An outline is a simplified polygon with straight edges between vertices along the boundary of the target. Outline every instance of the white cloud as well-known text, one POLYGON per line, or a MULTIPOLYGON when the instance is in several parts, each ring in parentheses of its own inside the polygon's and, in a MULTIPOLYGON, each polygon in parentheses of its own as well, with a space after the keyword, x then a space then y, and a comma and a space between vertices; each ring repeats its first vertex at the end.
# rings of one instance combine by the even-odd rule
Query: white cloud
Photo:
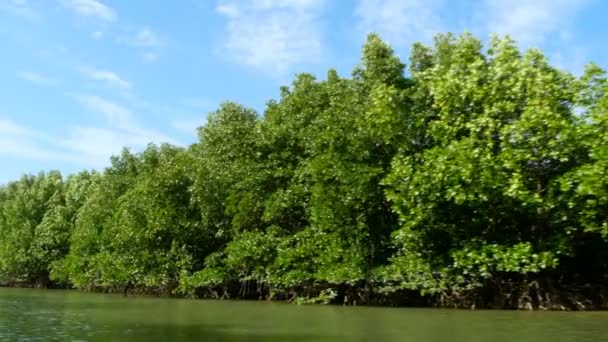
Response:
POLYGON ((2 136, 0 139, 0 154, 8 155, 26 159, 28 160, 45 161, 73 161, 72 157, 66 154, 60 152, 56 152, 42 147, 38 144, 33 143, 20 137, 2 136))
POLYGON ((238 17, 240 14, 239 6, 235 3, 221 3, 216 6, 216 10, 219 14, 226 15, 224 16, 235 18, 233 17, 238 17))
POLYGON ((99 169, 109 165, 110 156, 119 154, 124 147, 128 147, 137 150, 142 150, 148 143, 161 141, 150 139, 154 137, 142 135, 134 135, 128 132, 114 129, 80 126, 71 126, 68 136, 58 139, 58 146, 70 151, 73 154, 79 156, 79 163, 87 167, 95 168, 99 169))
POLYGON ((106 166, 110 156, 117 154, 124 147, 129 147, 135 149, 143 149, 149 143, 161 143, 166 142, 176 144, 173 139, 157 131, 143 127, 134 117, 130 110, 121 105, 94 95, 84 95, 75 97, 87 110, 102 115, 108 126, 107 128, 97 127, 76 126, 71 128, 69 136, 61 139, 59 143, 62 147, 82 155, 86 164, 92 167, 106 166))
POLYGON ((141 57, 144 62, 149 63, 157 61, 159 58, 159 50, 165 45, 165 41, 163 37, 147 26, 136 31, 125 34, 118 38, 118 42, 124 45, 141 50, 141 57))
POLYGON ((41 133, 19 124, 9 119, 4 119, 0 118, 0 155, 8 155, 31 160, 44 161, 57 160, 66 161, 70 159, 68 155, 59 151, 55 151, 47 148, 49 140, 45 135, 41 133))
POLYGON ((148 48, 155 48, 159 47, 163 45, 161 37, 151 29, 146 27, 140 29, 131 36, 123 39, 124 43, 133 47, 148 48))
POLYGON ((129 89, 131 86, 130 82, 125 80, 115 73, 110 71, 93 69, 93 68, 84 67, 79 70, 84 76, 93 80, 100 81, 104 82, 110 86, 122 89, 129 89))
POLYGON ((195 97, 184 97, 178 100, 178 104, 183 106, 190 107, 195 109, 204 110, 210 110, 218 106, 218 102, 207 98, 195 97))
POLYGON ((224 45, 225 50, 238 62, 258 69, 279 72, 284 72, 294 65, 318 60, 322 54, 322 36, 319 23, 319 16, 324 4, 324 0, 248 0, 244 1, 225 0, 217 2, 216 12, 227 19, 227 39, 224 45))
POLYGON ((577 12, 581 10, 592 1, 589 0, 483 0, 475 15, 475 20, 482 25, 481 29, 487 33, 509 34, 524 47, 537 46, 543 43, 550 34, 558 34, 562 39, 569 36, 568 28, 577 12))
POLYGON ((196 134, 198 128, 206 124, 208 113, 217 108, 219 104, 218 101, 202 97, 181 97, 176 102, 176 106, 184 109, 185 112, 195 113, 194 115, 190 115, 186 117, 177 118, 171 121, 171 126, 175 129, 183 133, 190 134, 196 134))
POLYGON ((20 125, 13 121, 9 119, 4 119, 0 118, 0 136, 25 136, 29 137, 38 135, 32 130, 20 125))
POLYGON ((103 21, 112 22, 116 21, 118 16, 114 10, 110 7, 97 0, 59 0, 61 4, 70 9, 79 15, 86 17, 93 17, 103 21))
POLYGON ((151 52, 145 52, 142 56, 142 58, 144 61, 149 63, 157 61, 159 57, 157 53, 151 52))
POLYGON ((150 143, 161 143, 165 142, 176 144, 173 139, 153 129, 146 128, 137 121, 129 109, 121 105, 94 95, 81 95, 74 98, 87 110, 95 114, 101 115, 104 124, 94 126, 80 125, 64 126, 66 131, 53 134, 32 129, 17 123, 9 119, 0 119, 0 155, 8 155, 29 160, 41 161, 51 163, 67 163, 80 168, 101 168, 108 165, 110 156, 120 153, 123 147, 128 147, 134 150, 142 150, 150 143))
POLYGON ((30 160, 47 161, 55 158, 51 152, 33 144, 32 143, 17 136, 0 136, 0 155, 7 155, 14 156, 30 160))
POLYGON ((80 95, 75 97, 82 106, 91 111, 102 115, 109 124, 120 128, 124 128, 129 126, 132 120, 131 116, 132 116, 131 112, 126 108, 120 105, 95 95, 80 95))
POLYGON ((588 62, 588 50, 582 46, 574 45, 570 45, 566 51, 557 51, 549 56, 552 63, 558 68, 569 72, 577 76, 581 76, 584 72, 585 66, 588 62))
POLYGON ((25 71, 17 74, 18 77, 35 85, 40 86, 52 86, 57 84, 57 82, 56 81, 52 79, 34 72, 29 71, 25 71))
POLYGON ((103 38, 104 34, 104 32, 99 30, 91 33, 91 38, 95 40, 98 40, 103 38))
POLYGON ((83 95, 75 97, 82 106, 95 113, 101 114, 110 126, 130 134, 136 137, 141 137, 148 142, 154 141, 157 142, 174 142, 172 139, 156 131, 143 128, 135 119, 131 111, 125 107, 121 105, 95 95, 83 95))
POLYGON ((202 117, 179 119, 174 120, 171 122, 171 126, 176 129, 184 133, 191 134, 196 133, 196 129, 206 124, 207 120, 206 116, 202 116, 202 117))
POLYGON ((37 10, 35 10, 30 1, 24 0, 2 0, 0 3, 0 12, 4 12, 13 15, 29 20, 34 21, 40 19, 40 15, 37 10))
POLYGON ((444 4, 443 0, 359 0, 354 13, 360 18, 359 27, 365 34, 373 32, 380 34, 382 38, 387 40, 394 44, 410 44, 416 41, 430 41, 434 35, 442 30, 442 24, 438 12, 444 4))
POLYGON ((64 57, 69 54, 69 51, 67 47, 60 45, 57 45, 47 48, 40 49, 37 53, 40 57, 48 58, 55 57, 64 57))

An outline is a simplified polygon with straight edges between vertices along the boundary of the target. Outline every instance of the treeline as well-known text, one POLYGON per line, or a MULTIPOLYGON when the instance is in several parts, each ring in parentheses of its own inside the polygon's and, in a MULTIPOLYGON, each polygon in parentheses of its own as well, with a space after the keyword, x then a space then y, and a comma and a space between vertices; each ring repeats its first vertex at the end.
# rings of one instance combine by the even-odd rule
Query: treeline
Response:
POLYGON ((205 297, 281 299, 314 302, 568 309, 605 308, 608 298, 608 84, 603 71, 591 63, 580 78, 551 66, 540 50, 519 51, 512 39, 493 38, 485 50, 480 41, 467 34, 456 37, 450 34, 437 36, 433 46, 413 45, 408 69, 378 36, 370 35, 363 49, 361 63, 347 79, 330 70, 324 81, 307 74, 298 75, 291 86, 281 88, 280 100, 269 102, 263 115, 234 103, 224 103, 199 130, 199 141, 187 148, 151 145, 141 153, 121 152, 103 172, 84 172, 64 178, 56 171, 25 177, 0 188, 0 283, 7 285, 66 286, 89 290, 161 293, 205 297))

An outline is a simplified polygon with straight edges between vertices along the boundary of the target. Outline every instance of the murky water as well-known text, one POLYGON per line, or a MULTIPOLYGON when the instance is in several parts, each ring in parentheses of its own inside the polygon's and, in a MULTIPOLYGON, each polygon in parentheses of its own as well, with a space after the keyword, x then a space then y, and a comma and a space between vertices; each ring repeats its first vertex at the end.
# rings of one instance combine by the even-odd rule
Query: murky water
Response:
POLYGON ((82 293, 74 291, 52 291, 13 289, 0 289, 0 341, 271 341, 455 341, 518 341, 522 342, 561 341, 608 341, 608 312, 538 312, 484 311, 318 306, 300 306, 277 303, 191 300, 131 297, 82 293))

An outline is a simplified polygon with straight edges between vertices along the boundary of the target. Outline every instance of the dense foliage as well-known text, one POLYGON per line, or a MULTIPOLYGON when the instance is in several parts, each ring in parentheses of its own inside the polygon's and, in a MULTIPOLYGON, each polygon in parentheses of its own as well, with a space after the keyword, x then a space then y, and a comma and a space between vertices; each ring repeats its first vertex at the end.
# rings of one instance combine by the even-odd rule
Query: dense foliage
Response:
POLYGON ((63 179, 58 171, 25 177, 0 188, 0 281, 7 284, 62 285, 85 289, 148 291, 182 295, 289 299, 301 302, 325 302, 451 305, 455 306, 577 308, 605 306, 608 275, 608 84, 601 68, 590 64, 581 78, 552 67, 539 50, 520 51, 512 40, 493 38, 485 52, 480 41, 467 34, 459 36, 437 35, 434 46, 413 45, 408 69, 379 37, 371 34, 363 49, 362 62, 347 79, 330 70, 325 80, 301 73, 290 87, 282 87, 280 99, 268 103, 264 116, 234 103, 224 103, 199 130, 199 141, 188 148, 152 145, 137 155, 125 149, 104 172, 85 172, 63 179))

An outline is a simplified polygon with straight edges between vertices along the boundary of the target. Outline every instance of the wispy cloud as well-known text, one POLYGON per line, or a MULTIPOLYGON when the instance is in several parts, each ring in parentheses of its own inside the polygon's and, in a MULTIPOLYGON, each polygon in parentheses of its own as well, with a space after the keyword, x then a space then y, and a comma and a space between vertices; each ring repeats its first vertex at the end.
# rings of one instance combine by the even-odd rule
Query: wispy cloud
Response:
POLYGON ((21 158, 29 160, 43 161, 58 160, 64 161, 66 160, 65 156, 51 151, 44 148, 39 145, 34 144, 30 141, 19 136, 9 135, 7 136, 0 136, 0 155, 4 154, 5 155, 15 156, 21 158))
POLYGON ((86 156, 87 163, 94 168, 106 164, 109 157, 120 152, 123 147, 130 147, 136 149, 142 149, 150 142, 159 143, 165 142, 176 143, 173 139, 162 133, 145 127, 140 124, 129 109, 119 104, 95 95, 82 95, 75 98, 88 111, 101 115, 109 127, 98 127, 76 126, 71 128, 69 136, 60 140, 60 145, 70 150, 86 156))
POLYGON ((589 51, 585 48, 579 45, 572 45, 565 51, 556 51, 549 56, 552 62, 556 67, 574 74, 578 76, 582 75, 584 72, 585 66, 588 62, 588 58, 589 51))
POLYGON ((0 3, 0 12, 9 13, 7 14, 13 15, 29 20, 34 21, 40 19, 40 15, 36 9, 33 6, 30 1, 26 0, 2 0, 0 3))
POLYGON ((111 71, 94 69, 95 68, 83 67, 79 70, 84 76, 90 79, 103 82, 113 87, 123 89, 127 89, 131 88, 131 83, 125 80, 115 73, 111 71))
POLYGON ((134 47, 149 48, 156 48, 162 46, 162 39, 158 34, 148 27, 144 27, 136 31, 132 36, 126 37, 123 40, 126 44, 134 47))
POLYGON ((137 49, 141 51, 141 57, 143 61, 149 63, 157 61, 159 58, 159 51, 166 45, 166 39, 158 33, 148 27, 144 27, 134 31, 132 31, 118 38, 118 42, 129 47, 137 49))
POLYGON ((135 150, 142 150, 149 143, 155 142, 158 143, 164 140, 153 140, 154 137, 143 135, 134 135, 124 131, 106 128, 81 126, 72 126, 67 136, 63 137, 58 140, 58 146, 68 150, 75 155, 79 156, 79 163, 87 167, 100 169, 108 165, 111 156, 119 154, 121 150, 125 147, 131 148, 135 150))
POLYGON ((15 136, 26 136, 30 137, 35 136, 38 134, 36 132, 30 129, 20 125, 13 121, 14 120, 0 118, 0 136, 4 136, 8 135, 15 136))
POLYGON ((306 62, 314 62, 322 56, 322 35, 319 23, 319 15, 324 6, 324 0, 248 0, 242 1, 224 0, 218 2, 216 6, 216 12, 227 19, 227 37, 224 48, 236 61, 255 68, 269 71, 284 72, 294 65, 306 62))
POLYGON ((210 110, 218 106, 218 102, 207 98, 199 97, 183 97, 178 100, 178 104, 182 106, 188 107, 199 110, 210 110))
POLYGON ((190 134, 196 133, 196 130, 200 127, 206 124, 207 120, 206 116, 200 116, 200 117, 180 119, 176 119, 171 122, 171 126, 177 130, 183 133, 190 134))
POLYGON ((113 22, 117 20, 118 16, 115 10, 101 2, 96 0, 59 0, 60 3, 71 10, 77 14, 81 16, 88 17, 92 17, 104 21, 109 22, 113 22))
POLYGON ((165 142, 156 135, 136 134, 113 127, 105 128, 100 127, 74 126, 66 127, 67 134, 52 136, 33 130, 8 119, 0 119, 0 155, 6 155, 21 158, 26 160, 41 161, 53 163, 67 163, 82 168, 102 168, 108 165, 110 157, 119 153, 123 147, 129 147, 140 151, 150 142, 165 142))
POLYGON ((48 148, 49 139, 44 134, 19 124, 9 119, 4 119, 0 118, 0 155, 9 155, 30 160, 45 161, 57 160, 60 161, 67 161, 71 159, 70 155, 57 151, 48 148))
POLYGON ((95 40, 98 40, 103 38, 104 36, 104 32, 99 30, 98 30, 91 33, 91 38, 95 40))
POLYGON ((159 59, 159 55, 157 53, 151 52, 145 52, 142 56, 143 61, 149 63, 157 61, 159 59))
POLYGON ((568 30, 575 15, 592 2, 588 0, 537 0, 533 1, 525 0, 482 0, 481 4, 477 7, 477 11, 474 15, 476 21, 486 33, 508 34, 518 41, 522 46, 537 46, 541 44, 552 34, 563 37, 569 35, 568 30))
POLYGON ((77 95, 76 99, 84 108, 97 114, 101 114, 108 124, 123 129, 127 129, 132 126, 132 114, 128 109, 118 104, 95 95, 77 95))
POLYGON ((62 45, 57 45, 46 48, 42 48, 36 53, 41 57, 47 58, 58 57, 63 57, 69 54, 69 52, 68 48, 62 45))
POLYGON ((48 87, 49 86, 53 86, 57 84, 57 81, 50 78, 34 72, 28 71, 18 72, 17 75, 18 77, 26 81, 38 86, 48 87))
POLYGON ((101 117, 103 124, 94 126, 82 125, 65 125, 65 131, 54 134, 33 129, 9 119, 0 118, 0 155, 9 155, 29 160, 63 163, 68 163, 81 168, 101 168, 108 165, 110 157, 119 153, 123 147, 128 147, 138 151, 146 147, 148 143, 160 143, 164 142, 175 143, 173 139, 155 130, 146 128, 137 121, 129 109, 115 102, 93 95, 82 95, 75 97, 84 109, 101 117))
POLYGON ((360 30, 367 34, 371 32, 376 32, 389 41, 394 44, 410 44, 416 41, 430 41, 434 35, 442 30, 442 23, 438 13, 444 4, 443 0, 359 0, 354 12, 360 20, 358 26, 360 30))
POLYGON ((218 107, 218 101, 202 97, 184 97, 177 100, 176 107, 184 108, 186 112, 196 113, 190 116, 173 119, 170 124, 175 129, 183 133, 190 134, 196 134, 198 128, 206 124, 207 120, 207 114, 213 110, 213 109, 218 107))
POLYGON ((167 136, 157 131, 144 128, 135 118, 131 111, 127 108, 119 104, 95 95, 82 95, 76 97, 79 103, 92 112, 102 115, 110 126, 123 131, 137 137, 145 137, 148 142, 152 141, 159 142, 174 142, 174 140, 167 136))
POLYGON ((222 3, 220 2, 216 7, 216 11, 220 14, 224 15, 228 17, 232 18, 240 16, 241 13, 239 5, 236 3, 222 3))

